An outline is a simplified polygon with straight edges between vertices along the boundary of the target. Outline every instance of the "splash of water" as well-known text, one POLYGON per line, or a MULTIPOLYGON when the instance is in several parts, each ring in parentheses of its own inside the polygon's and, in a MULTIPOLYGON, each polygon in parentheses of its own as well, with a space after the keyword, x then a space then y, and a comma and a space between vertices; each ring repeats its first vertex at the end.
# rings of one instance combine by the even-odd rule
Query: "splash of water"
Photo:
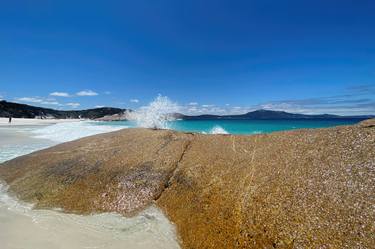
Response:
POLYGON ((220 126, 217 125, 215 126, 210 130, 210 134, 229 134, 225 129, 220 126))
POLYGON ((140 108, 140 109, 129 114, 129 120, 136 120, 137 126, 147 128, 156 128, 165 129, 169 128, 167 122, 175 120, 172 114, 178 112, 179 106, 175 103, 171 101, 168 97, 159 95, 148 105, 140 108))

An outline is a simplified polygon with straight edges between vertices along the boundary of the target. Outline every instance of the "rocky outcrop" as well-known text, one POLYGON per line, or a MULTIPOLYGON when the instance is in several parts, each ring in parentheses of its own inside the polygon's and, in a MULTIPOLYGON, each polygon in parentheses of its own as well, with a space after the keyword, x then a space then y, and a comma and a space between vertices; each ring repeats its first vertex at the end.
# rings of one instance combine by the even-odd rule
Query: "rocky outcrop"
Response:
POLYGON ((69 212, 88 213, 110 211, 114 211, 127 215, 142 209, 160 196, 175 169, 188 142, 188 135, 174 133, 169 131, 155 131, 144 129, 129 129, 118 132, 114 132, 81 139, 71 143, 66 143, 25 156, 20 157, 5 163, 0 168, 0 175, 10 186, 11 191, 16 193, 20 199, 35 203, 38 208, 60 207, 69 212))
POLYGON ((6 162, 0 166, 0 177, 8 183, 11 191, 21 199, 35 203, 39 208, 60 207, 69 212, 84 213, 114 211, 127 215, 131 215, 152 203, 157 203, 176 225, 183 248, 371 248, 375 243, 375 132, 375 126, 361 124, 327 129, 301 130, 249 136, 189 134, 163 130, 130 129, 94 136, 63 144, 6 162))
POLYGON ((375 127, 375 119, 367 119, 369 120, 365 120, 359 123, 360 127, 366 128, 375 127))
POLYGON ((107 115, 103 117, 95 119, 97 121, 124 121, 129 119, 129 115, 130 111, 125 111, 127 112, 124 112, 116 114, 111 115, 107 115))

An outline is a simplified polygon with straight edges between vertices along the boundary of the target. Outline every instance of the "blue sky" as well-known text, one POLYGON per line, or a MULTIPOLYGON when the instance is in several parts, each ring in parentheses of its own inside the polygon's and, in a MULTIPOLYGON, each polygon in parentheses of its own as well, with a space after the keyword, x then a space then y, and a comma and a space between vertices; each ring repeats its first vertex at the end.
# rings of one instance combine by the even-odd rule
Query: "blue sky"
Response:
POLYGON ((104 106, 135 108, 145 105, 159 94, 166 96, 181 105, 184 112, 193 114, 208 113, 239 113, 261 108, 307 113, 375 114, 375 2, 363 0, 357 1, 340 0, 288 1, 261 0, 235 1, 178 1, 174 0, 160 1, 20 1, 0 1, 0 98, 7 100, 60 109, 80 109, 104 106))

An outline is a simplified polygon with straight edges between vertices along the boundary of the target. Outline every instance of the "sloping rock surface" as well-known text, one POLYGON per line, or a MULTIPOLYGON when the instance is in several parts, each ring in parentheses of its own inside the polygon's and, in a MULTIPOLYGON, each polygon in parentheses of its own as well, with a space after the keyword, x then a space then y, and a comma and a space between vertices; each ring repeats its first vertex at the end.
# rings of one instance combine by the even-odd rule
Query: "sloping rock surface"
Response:
POLYGON ((160 195, 176 167, 187 144, 189 136, 168 131, 154 131, 143 129, 128 129, 122 131, 93 136, 81 139, 74 142, 66 143, 9 161, 0 166, 0 175, 10 186, 10 190, 15 193, 20 199, 35 203, 39 209, 50 207, 63 209, 70 212, 83 213, 115 211, 127 215, 131 214, 144 208, 160 195))
POLYGON ((67 211, 82 213, 116 211, 128 216, 154 202, 163 209, 177 227, 183 248, 374 248, 375 237, 375 126, 364 124, 326 129, 303 130, 248 136, 188 134, 162 130, 131 129, 90 137, 67 143, 9 161, 0 166, 0 177, 9 184, 11 192, 24 200, 36 203, 38 207, 60 207, 67 211))

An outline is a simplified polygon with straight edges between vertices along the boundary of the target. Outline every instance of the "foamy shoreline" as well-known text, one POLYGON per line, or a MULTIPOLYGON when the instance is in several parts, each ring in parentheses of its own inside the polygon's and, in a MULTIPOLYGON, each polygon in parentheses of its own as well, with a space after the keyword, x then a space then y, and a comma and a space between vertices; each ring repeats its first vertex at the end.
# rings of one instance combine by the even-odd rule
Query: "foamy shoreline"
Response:
POLYGON ((10 124, 8 118, 0 118, 0 126, 4 126, 8 127, 17 126, 36 125, 34 126, 43 125, 50 125, 60 123, 66 123, 84 121, 81 119, 42 119, 16 118, 12 118, 12 122, 10 124))

